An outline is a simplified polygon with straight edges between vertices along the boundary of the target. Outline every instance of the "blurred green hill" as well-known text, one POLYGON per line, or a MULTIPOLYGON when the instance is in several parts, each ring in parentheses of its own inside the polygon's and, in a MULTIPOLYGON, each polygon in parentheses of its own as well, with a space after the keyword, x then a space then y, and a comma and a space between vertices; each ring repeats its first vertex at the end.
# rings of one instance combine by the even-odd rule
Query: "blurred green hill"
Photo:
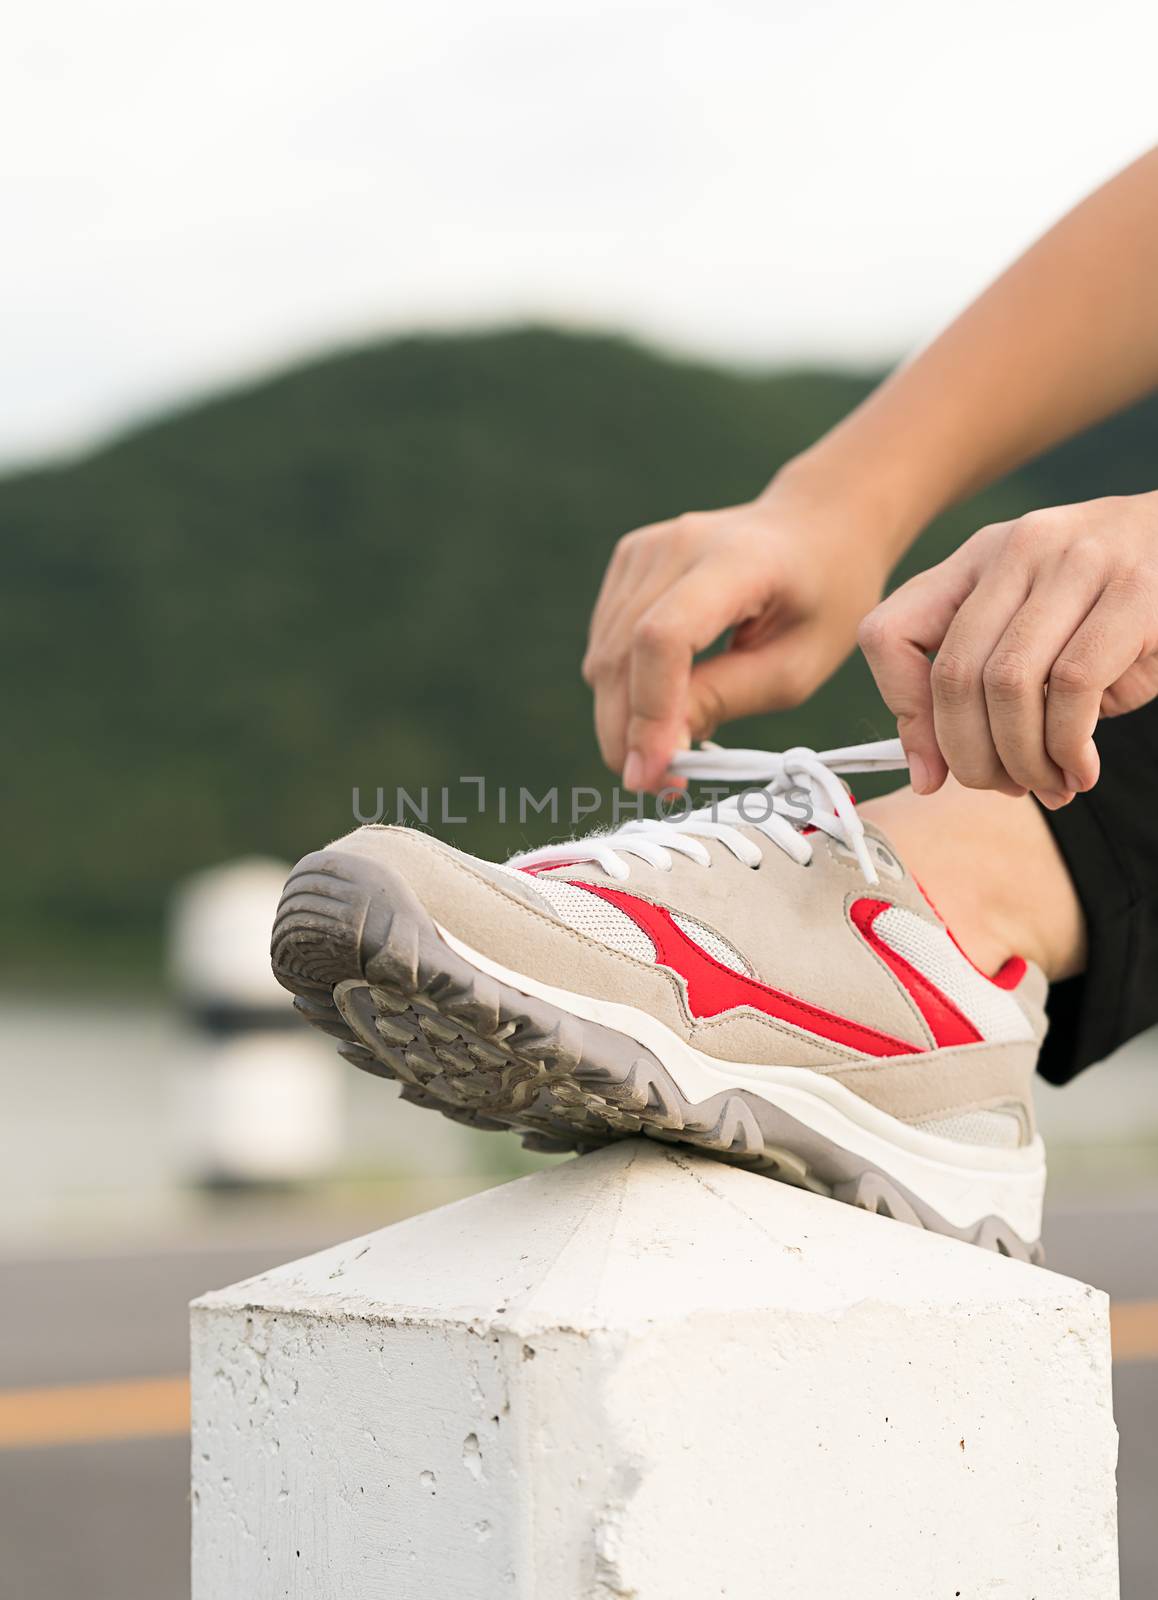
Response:
MULTIPOLYGON (((157 422, 84 459, 0 481, 0 642, 10 763, 3 794, 6 869, 0 935, 10 975, 63 957, 76 980, 155 973, 163 904, 172 881, 196 867, 252 850, 294 857, 350 826, 353 786, 371 807, 376 787, 442 786, 467 773, 533 790, 603 781, 579 671, 588 611, 614 538, 639 523, 752 496, 776 468, 864 395, 872 378, 810 371, 751 376, 671 359, 620 340, 533 329, 483 335, 411 338, 335 355, 157 422)), ((981 522, 1057 501, 1154 487, 1158 407, 1152 402, 1039 463, 935 526, 908 565, 932 561, 981 522)), ((864 668, 852 662, 804 710, 726 731, 730 742, 839 743, 892 731, 864 668)), ((502 852, 569 831, 544 817, 504 828, 490 815, 452 834, 466 848, 502 852)))

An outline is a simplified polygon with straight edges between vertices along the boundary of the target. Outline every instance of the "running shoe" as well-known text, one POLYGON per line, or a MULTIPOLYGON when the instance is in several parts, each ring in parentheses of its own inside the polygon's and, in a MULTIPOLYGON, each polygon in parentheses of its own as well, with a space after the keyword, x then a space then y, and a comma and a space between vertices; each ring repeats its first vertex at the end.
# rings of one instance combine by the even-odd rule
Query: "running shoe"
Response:
POLYGON ((404 1097, 480 1128, 520 1130, 536 1149, 584 1149, 640 1133, 685 1144, 840 1200, 1023 1259, 1037 1260, 1046 1163, 1033 1118, 1031 1080, 1045 1027, 1043 974, 1014 954, 992 975, 973 967, 880 830, 864 822, 839 774, 902 768, 905 758, 897 740, 818 753, 803 747, 780 753, 703 748, 678 760, 689 779, 722 779, 740 791, 674 820, 641 821, 490 864, 410 828, 367 825, 300 861, 286 885, 272 936, 273 971, 310 1021, 342 1041, 342 1053, 364 1069, 400 1080, 404 1097))

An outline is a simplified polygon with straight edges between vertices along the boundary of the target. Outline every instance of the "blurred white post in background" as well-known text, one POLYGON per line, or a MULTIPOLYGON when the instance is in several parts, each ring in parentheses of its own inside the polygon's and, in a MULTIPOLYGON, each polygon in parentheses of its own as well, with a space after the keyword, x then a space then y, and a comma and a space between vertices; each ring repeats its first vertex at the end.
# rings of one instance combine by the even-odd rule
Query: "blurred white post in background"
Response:
POLYGON ((193 1600, 380 1600, 496 1600, 504 1594, 535 1600, 768 1600, 772 1596, 908 1600, 1004 1594, 1020 1600, 1118 1600, 1115 1465, 1107 1298, 1083 1284, 815 1196, 682 1150, 633 1141, 581 1157, 206 1296, 193 1305, 193 1600))
POLYGON ((186 881, 175 894, 171 911, 169 961, 172 988, 183 1012, 202 1042, 187 1066, 183 1088, 187 1156, 194 1176, 206 1182, 278 1182, 309 1178, 333 1168, 342 1144, 345 1068, 332 1049, 297 1018, 290 995, 273 979, 269 962, 269 937, 277 902, 290 868, 273 859, 247 858, 204 871, 186 881))

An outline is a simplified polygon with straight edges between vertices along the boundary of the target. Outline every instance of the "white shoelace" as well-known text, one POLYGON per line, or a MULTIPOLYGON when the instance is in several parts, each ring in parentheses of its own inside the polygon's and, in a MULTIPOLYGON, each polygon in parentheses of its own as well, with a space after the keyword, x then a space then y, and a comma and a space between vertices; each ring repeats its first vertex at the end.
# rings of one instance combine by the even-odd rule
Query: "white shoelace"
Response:
POLYGON ((515 855, 507 864, 512 867, 593 861, 619 882, 629 878, 630 867, 623 857, 635 857, 660 870, 670 871, 675 853, 707 866, 712 856, 701 840, 715 839, 748 867, 759 867, 763 851, 742 829, 756 830, 803 866, 812 859, 812 843, 801 830, 807 826, 830 836, 853 852, 867 882, 877 884, 878 876, 856 807, 837 774, 896 770, 907 766, 900 740, 891 739, 820 752, 801 746, 782 753, 723 748, 709 744, 675 757, 673 771, 696 781, 712 780, 750 785, 739 793, 674 820, 631 821, 612 831, 515 855))

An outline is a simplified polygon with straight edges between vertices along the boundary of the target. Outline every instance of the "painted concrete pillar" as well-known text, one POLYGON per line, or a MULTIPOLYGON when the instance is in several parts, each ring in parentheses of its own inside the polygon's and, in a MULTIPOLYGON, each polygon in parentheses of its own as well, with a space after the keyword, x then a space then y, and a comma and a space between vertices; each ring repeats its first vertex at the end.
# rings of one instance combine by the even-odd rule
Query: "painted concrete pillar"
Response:
POLYGON ((207 1296, 194 1305, 194 1600, 501 1600, 709 1600, 807 1596, 811 1600, 1113 1600, 1118 1595, 1108 1312, 1105 1297, 1086 1286, 673 1148, 632 1141, 563 1164, 207 1296))

